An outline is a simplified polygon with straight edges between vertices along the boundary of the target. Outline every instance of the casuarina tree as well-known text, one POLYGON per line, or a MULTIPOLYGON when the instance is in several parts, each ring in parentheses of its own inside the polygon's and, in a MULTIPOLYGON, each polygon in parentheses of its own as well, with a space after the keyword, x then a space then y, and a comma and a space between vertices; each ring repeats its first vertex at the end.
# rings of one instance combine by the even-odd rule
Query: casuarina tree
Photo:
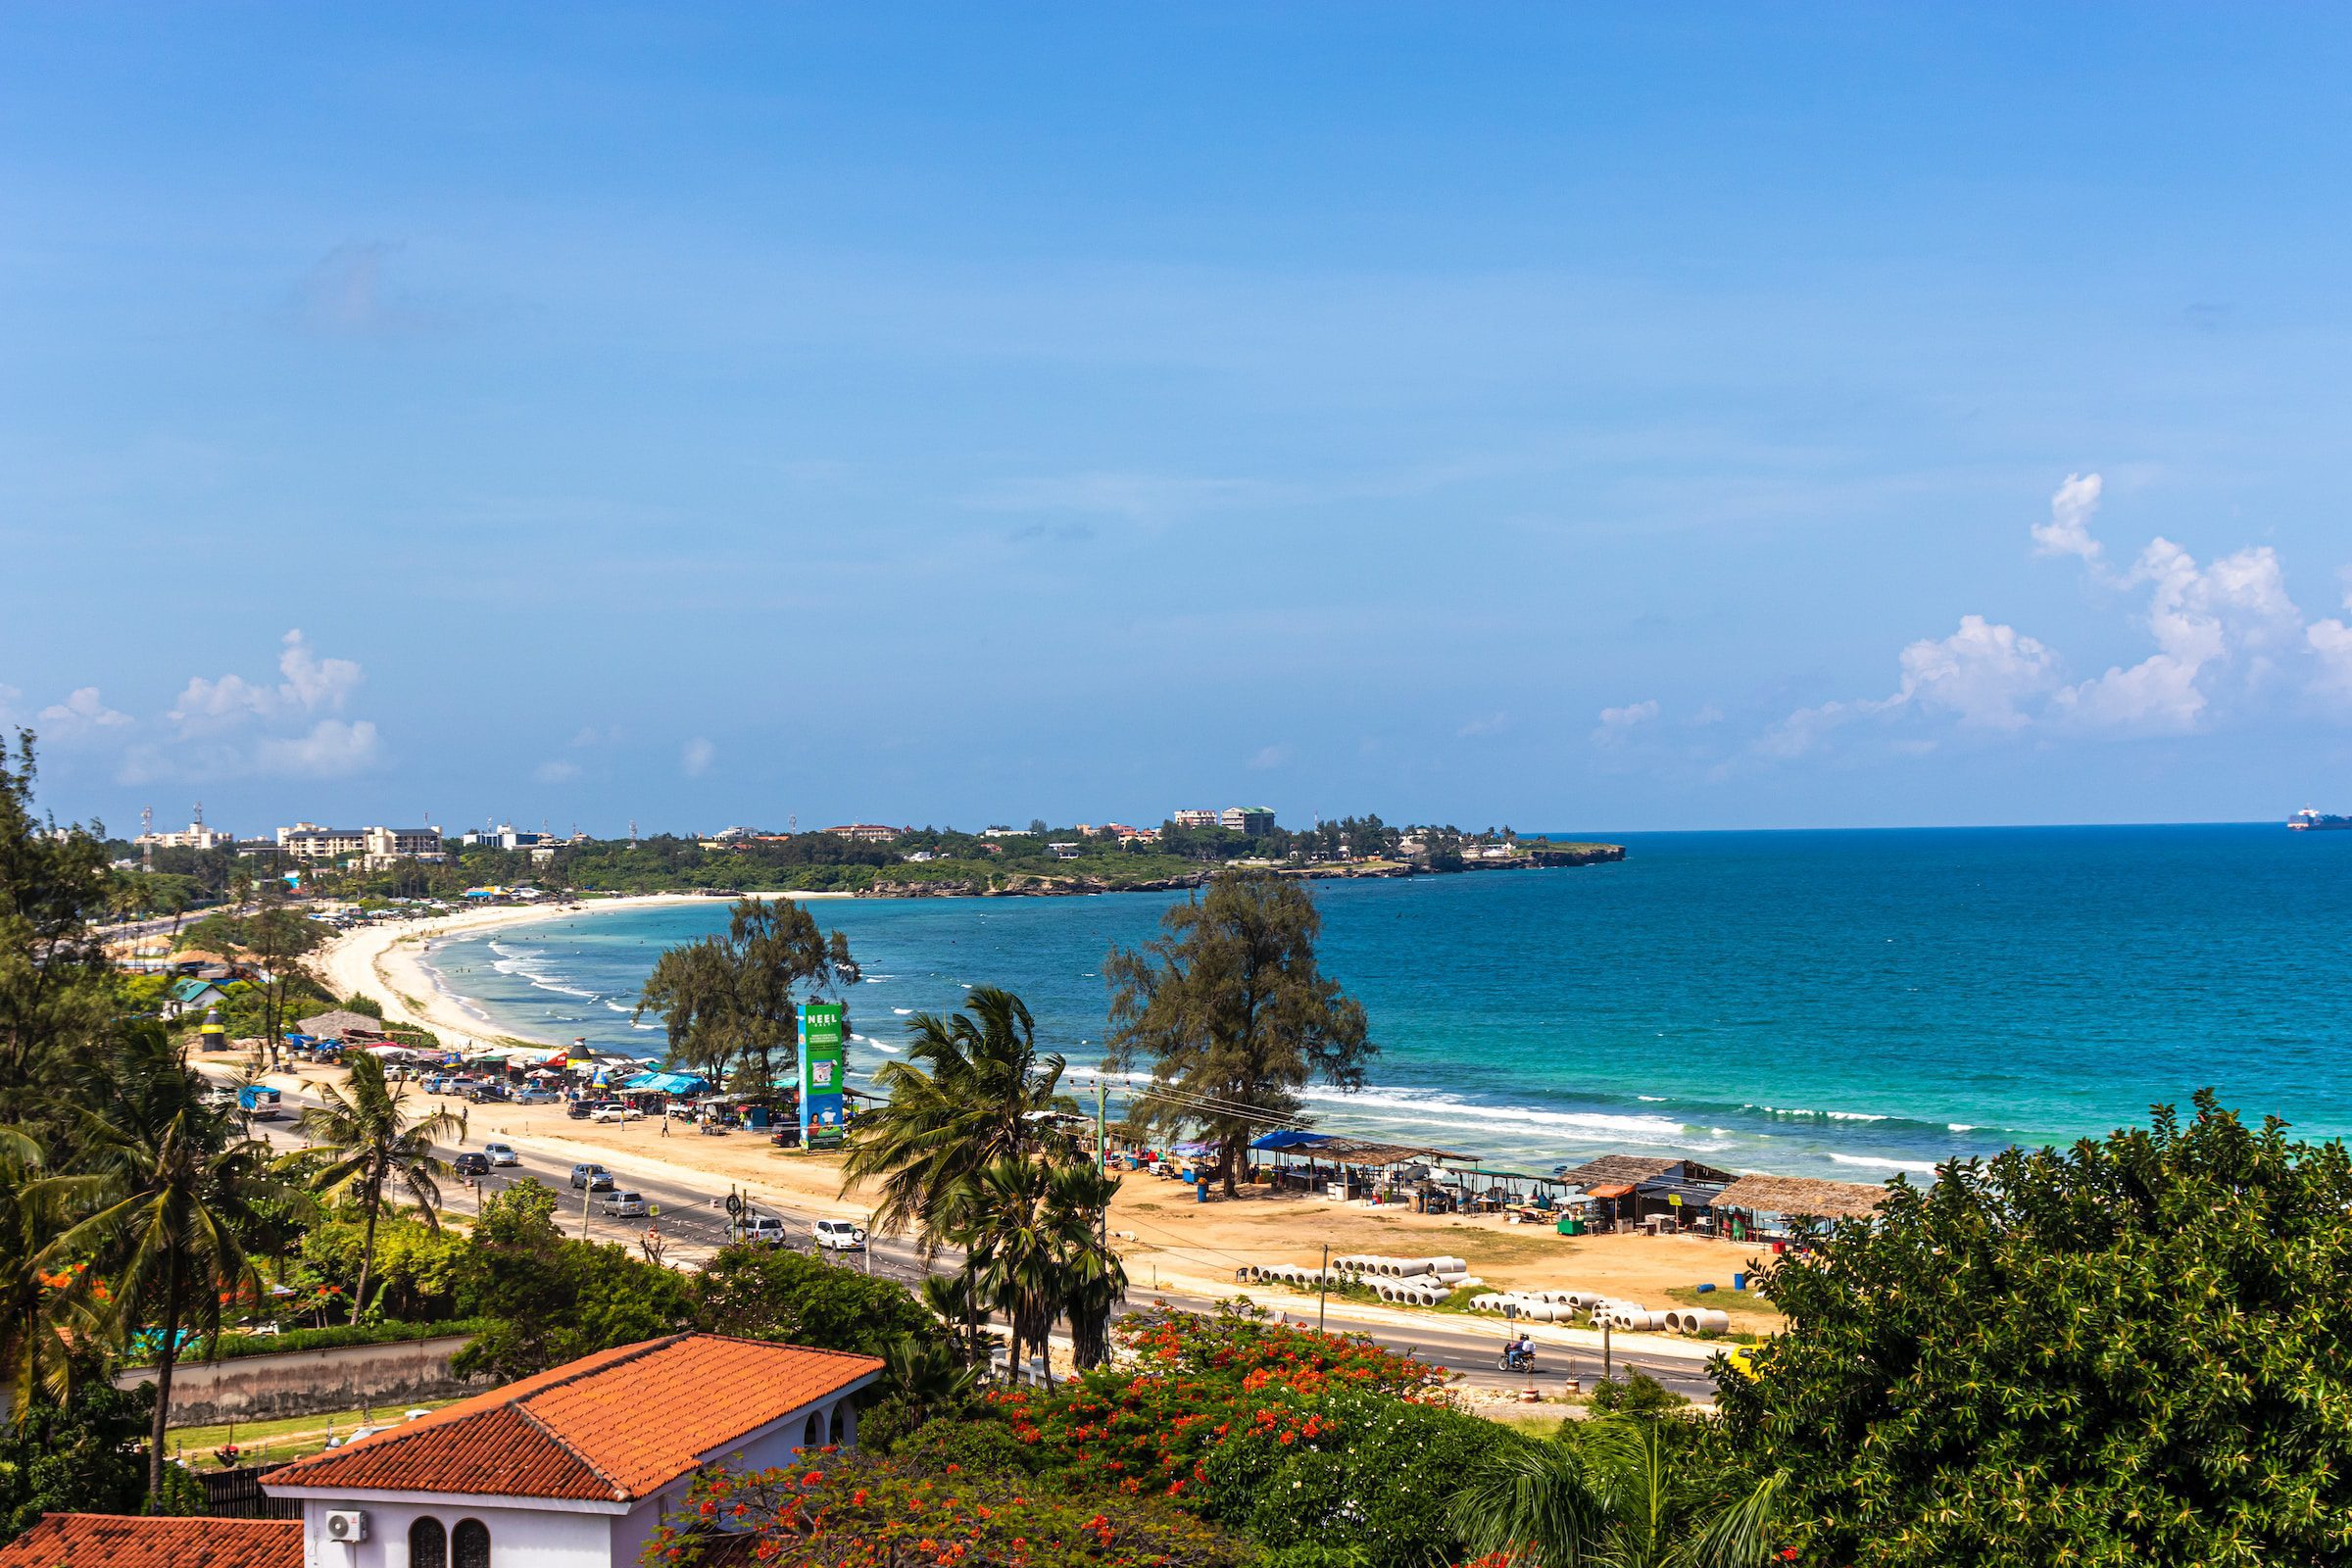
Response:
POLYGON ((771 1098, 775 1072, 794 1060, 799 1002, 796 993, 805 989, 812 996, 858 983, 860 973, 842 931, 822 932, 803 906, 789 901, 744 898, 731 907, 728 932, 664 950, 644 985, 633 1017, 654 1011, 663 1017, 671 1057, 761 1102, 771 1098))
POLYGON ((1256 1134, 1296 1118, 1302 1104, 1297 1091, 1315 1079, 1348 1091, 1361 1088, 1366 1063, 1378 1049, 1368 1040, 1365 1010, 1320 971, 1315 952, 1321 918, 1303 884, 1268 871, 1242 870, 1219 873, 1200 898, 1171 906, 1162 917, 1162 934, 1139 950, 1112 949, 1103 969, 1111 990, 1110 1057, 1119 1065, 1150 1062, 1154 1090, 1138 1108, 1146 1124, 1200 1126, 1219 1149, 1219 1173, 1227 1196, 1234 1196, 1247 1148, 1256 1134))
POLYGON ((2251 1130, 2202 1092, 2187 1122, 2159 1106, 2150 1125, 2073 1146, 1950 1164, 1926 1191, 1898 1183, 1871 1221, 1842 1223, 1817 1251, 1788 1255, 1760 1272, 1788 1328, 1752 1356, 1754 1377, 1725 1374, 1720 1401, 1725 1438, 1753 1473, 1787 1477, 1782 1512, 1800 1561, 1901 1568, 1957 1563, 2067 1563, 2137 1568, 2343 1563, 2352 1557, 2352 1167, 2342 1145, 2292 1142, 2277 1119, 2251 1130))

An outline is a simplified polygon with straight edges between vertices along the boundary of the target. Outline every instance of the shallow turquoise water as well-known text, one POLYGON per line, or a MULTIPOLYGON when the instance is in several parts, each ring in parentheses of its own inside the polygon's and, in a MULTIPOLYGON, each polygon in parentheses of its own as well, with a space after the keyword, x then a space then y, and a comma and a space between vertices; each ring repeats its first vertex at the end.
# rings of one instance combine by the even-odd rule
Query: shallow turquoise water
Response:
MULTIPOLYGON (((2017 1142, 2060 1142, 2143 1118, 2148 1105, 2211 1085, 2247 1113, 2278 1112, 2314 1137, 2352 1133, 2352 833, 2306 835, 2261 826, 1631 835, 1622 865, 1317 886, 1328 968, 1366 1004, 1382 1053, 1361 1095, 1313 1094, 1324 1127, 1410 1138, 1539 1169, 1598 1152, 1684 1152, 1734 1167, 1871 1179, 2017 1142)), ((1100 960, 1108 944, 1147 940, 1169 896, 1042 900, 818 901, 819 923, 845 930, 869 978, 852 998, 854 1081, 898 1043, 906 1012, 954 1008, 967 984, 1001 984, 1022 994, 1081 1083, 1099 1056, 1105 1010, 1100 960)), ((724 906, 582 916, 438 944, 430 961, 500 1029, 657 1054, 659 1025, 632 1028, 627 1006, 660 949, 724 925, 724 906)))

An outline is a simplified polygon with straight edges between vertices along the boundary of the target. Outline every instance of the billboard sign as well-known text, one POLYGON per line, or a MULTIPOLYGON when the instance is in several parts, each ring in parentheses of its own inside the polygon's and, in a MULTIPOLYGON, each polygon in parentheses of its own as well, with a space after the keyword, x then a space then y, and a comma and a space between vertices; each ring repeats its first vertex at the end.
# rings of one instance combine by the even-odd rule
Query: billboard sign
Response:
POLYGON ((801 1006, 801 1110, 805 1147, 811 1149, 839 1147, 844 1131, 844 1065, 845 1010, 842 1004, 810 1002, 801 1006))

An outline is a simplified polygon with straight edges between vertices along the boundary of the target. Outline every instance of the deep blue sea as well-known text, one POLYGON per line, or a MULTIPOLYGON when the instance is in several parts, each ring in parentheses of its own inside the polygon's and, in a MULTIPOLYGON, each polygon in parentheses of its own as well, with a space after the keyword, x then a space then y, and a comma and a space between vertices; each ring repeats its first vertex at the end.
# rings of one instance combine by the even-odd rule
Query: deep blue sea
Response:
MULTIPOLYGON (((1326 967, 1365 1004, 1380 1052, 1364 1093, 1310 1092, 1311 1111, 1327 1129, 1404 1138, 1538 1170, 1599 1152, 1680 1152, 1731 1167, 1868 1180, 2015 1144, 2058 1143, 2144 1119, 2147 1107, 2210 1085, 2251 1117, 2276 1112, 2314 1138, 2352 1134, 2352 833, 2301 834, 2255 825, 1606 835, 1629 848, 1620 865, 1317 885, 1326 967)), ((1149 939, 1173 895, 1117 895, 1084 899, 812 902, 819 923, 845 931, 867 978, 851 1000, 853 1082, 897 1049, 908 1012, 954 1009, 967 986, 995 983, 1021 994, 1079 1084, 1089 1084, 1105 1027, 1104 950, 1149 939)), ((724 903, 576 916, 438 943, 428 957, 446 983, 508 1032, 656 1054, 659 1024, 631 1025, 628 1006, 660 949, 723 926, 724 903)))

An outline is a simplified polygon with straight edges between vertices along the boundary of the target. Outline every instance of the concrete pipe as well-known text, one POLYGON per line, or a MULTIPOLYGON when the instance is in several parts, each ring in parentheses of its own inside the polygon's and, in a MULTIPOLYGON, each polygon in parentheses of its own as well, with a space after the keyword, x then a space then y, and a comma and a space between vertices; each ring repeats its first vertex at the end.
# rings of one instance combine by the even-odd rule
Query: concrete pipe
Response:
POLYGON ((1440 1256, 1429 1259, 1433 1266, 1433 1272, 1442 1273, 1455 1273, 1466 1272, 1468 1267, 1466 1258, 1450 1256, 1440 1256))
POLYGON ((1722 1309, 1697 1309, 1685 1313, 1686 1330, 1691 1332, 1727 1332, 1730 1327, 1730 1314, 1722 1309))

